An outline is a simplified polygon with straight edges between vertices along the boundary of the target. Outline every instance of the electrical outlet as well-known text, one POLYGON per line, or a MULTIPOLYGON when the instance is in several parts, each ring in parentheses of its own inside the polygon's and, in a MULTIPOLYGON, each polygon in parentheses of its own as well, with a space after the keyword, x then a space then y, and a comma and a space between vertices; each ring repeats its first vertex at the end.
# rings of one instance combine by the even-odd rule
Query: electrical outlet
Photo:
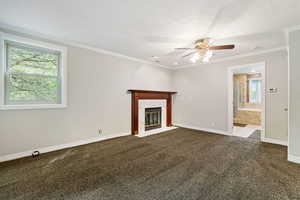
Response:
POLYGON ((101 134, 102 134, 102 129, 98 129, 98 133, 101 134))
POLYGON ((211 125, 213 127, 215 127, 215 122, 212 122, 211 125))

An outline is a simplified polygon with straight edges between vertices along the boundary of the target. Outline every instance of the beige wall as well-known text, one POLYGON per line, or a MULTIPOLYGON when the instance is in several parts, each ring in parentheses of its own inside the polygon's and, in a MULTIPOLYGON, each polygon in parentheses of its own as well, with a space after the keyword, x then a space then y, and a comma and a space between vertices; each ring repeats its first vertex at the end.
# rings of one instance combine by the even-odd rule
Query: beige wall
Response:
POLYGON ((300 162, 300 125, 300 30, 296 31, 290 32, 289 37, 289 53, 290 71, 289 75, 290 77, 289 81, 290 85, 290 98, 289 103, 290 101, 289 114, 289 155, 298 157, 298 162, 300 162))
POLYGON ((234 74, 233 76, 234 97, 233 101, 234 105, 234 123, 244 124, 249 125, 255 125, 260 126, 261 124, 261 111, 255 111, 245 110, 245 108, 249 109, 262 109, 262 104, 250 104, 249 101, 249 79, 252 78, 258 78, 262 76, 259 74, 234 74), (241 108, 244 108, 242 111, 241 108), (235 96, 237 95, 238 97, 235 96))
POLYGON ((245 64, 256 63, 266 61, 266 89, 271 88, 278 88, 278 94, 266 94, 266 137, 268 138, 287 141, 287 112, 283 110, 287 107, 288 101, 288 65, 287 52, 283 50, 276 52, 253 56, 221 62, 181 69, 174 72, 173 81, 173 86, 179 93, 175 98, 175 108, 174 123, 201 128, 218 130, 223 131, 228 131, 228 67, 236 66, 245 64))
POLYGON ((159 90, 169 90, 171 87, 171 72, 166 69, 155 67, 121 58, 98 53, 88 50, 72 47, 68 47, 68 107, 64 109, 0 111, 0 155, 11 154, 26 151, 48 146, 61 144, 98 137, 98 130, 100 127, 103 131, 103 135, 116 135, 129 132, 131 127, 131 97, 127 90, 133 88, 159 90))

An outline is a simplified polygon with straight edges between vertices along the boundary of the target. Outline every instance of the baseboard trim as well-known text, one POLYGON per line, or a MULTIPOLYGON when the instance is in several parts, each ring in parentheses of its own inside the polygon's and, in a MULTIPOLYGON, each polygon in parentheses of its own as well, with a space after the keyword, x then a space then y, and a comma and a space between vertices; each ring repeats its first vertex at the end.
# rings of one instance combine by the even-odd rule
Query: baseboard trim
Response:
POLYGON ((131 135, 129 132, 127 133, 123 133, 115 135, 111 135, 99 137, 87 139, 88 140, 81 140, 69 143, 51 146, 40 148, 35 149, 23 152, 19 152, 19 153, 5 155, 0 157, 0 162, 3 162, 17 159, 25 157, 31 156, 33 151, 39 151, 40 153, 41 154, 54 151, 60 150, 64 149, 78 146, 106 140, 120 137, 125 136, 131 135))
MULTIPOLYGON (((233 135, 228 132, 221 130, 206 128, 202 128, 194 126, 187 125, 181 124, 175 124, 174 126, 185 128, 197 130, 202 131, 206 131, 204 132, 219 134, 228 136, 232 136, 233 135)), ((262 138, 261 141, 267 143, 275 144, 284 146, 288 146, 288 143, 289 142, 280 140, 268 138, 262 138)))
POLYGON ((295 156, 290 154, 288 154, 288 161, 295 163, 300 164, 300 157, 299 156, 295 156))
POLYGON ((225 131, 221 130, 206 128, 204 128, 193 126, 181 124, 175 124, 174 126, 180 127, 183 128, 192 129, 206 132, 211 133, 219 134, 228 136, 232 136, 233 135, 225 131))
POLYGON ((275 144, 284 146, 288 146, 288 142, 286 141, 284 141, 276 139, 266 138, 262 138, 261 141, 267 143, 275 144))

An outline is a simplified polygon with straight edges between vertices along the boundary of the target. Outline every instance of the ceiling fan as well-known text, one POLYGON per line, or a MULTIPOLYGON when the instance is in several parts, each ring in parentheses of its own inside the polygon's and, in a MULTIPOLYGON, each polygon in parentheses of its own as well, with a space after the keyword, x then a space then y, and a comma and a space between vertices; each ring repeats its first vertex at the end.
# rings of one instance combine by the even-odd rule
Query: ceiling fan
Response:
POLYGON ((213 54, 212 50, 221 50, 234 49, 235 47, 235 45, 228 45, 212 46, 212 44, 213 40, 210 38, 203 38, 205 39, 200 39, 195 41, 195 47, 193 48, 177 48, 174 50, 193 50, 193 51, 183 56, 183 57, 187 57, 191 55, 194 55, 189 59, 194 63, 196 63, 201 57, 203 62, 209 62, 209 61, 213 54))

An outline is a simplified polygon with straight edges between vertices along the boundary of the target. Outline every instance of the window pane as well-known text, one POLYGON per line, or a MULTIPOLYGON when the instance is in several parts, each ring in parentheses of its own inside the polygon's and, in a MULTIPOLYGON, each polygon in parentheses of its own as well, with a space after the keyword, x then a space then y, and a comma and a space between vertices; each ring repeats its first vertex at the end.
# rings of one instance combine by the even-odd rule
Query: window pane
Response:
POLYGON ((14 73, 26 73, 31 74, 50 75, 57 76, 59 67, 59 59, 60 55, 58 52, 42 49, 30 47, 26 47, 16 43, 6 41, 7 49, 7 63, 8 71, 14 73))
POLYGON ((19 104, 42 103, 59 103, 59 88, 58 79, 55 77, 36 76, 32 75, 16 74, 10 74, 7 78, 7 104, 19 104))
POLYGON ((251 80, 250 83, 250 103, 256 104, 260 104, 261 102, 261 80, 251 80))

